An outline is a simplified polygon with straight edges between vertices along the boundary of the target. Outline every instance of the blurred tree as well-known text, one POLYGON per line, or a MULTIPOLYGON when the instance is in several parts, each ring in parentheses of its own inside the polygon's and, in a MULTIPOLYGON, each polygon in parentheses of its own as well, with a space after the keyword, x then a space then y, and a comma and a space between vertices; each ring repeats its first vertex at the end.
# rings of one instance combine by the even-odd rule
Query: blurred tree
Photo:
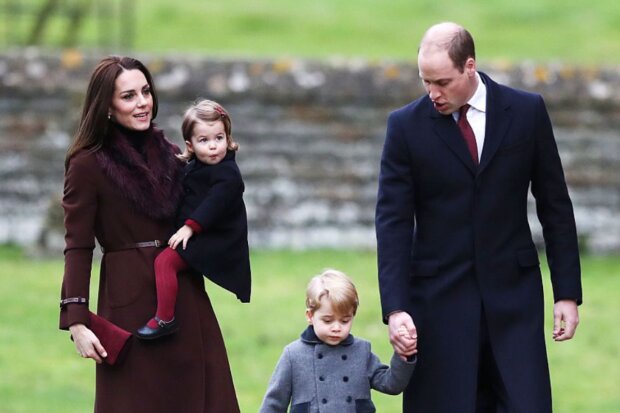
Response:
POLYGON ((78 0, 74 2, 74 6, 68 10, 69 23, 67 27, 66 35, 63 43, 65 47, 72 47, 77 45, 78 41, 78 33, 81 26, 87 16, 91 4, 91 0, 78 0))
MULTIPOLYGON (((77 45, 78 41, 78 36, 79 30, 88 12, 91 5, 91 0, 72 0, 66 6, 66 12, 68 19, 68 23, 66 26, 65 36, 63 42, 63 47, 73 47, 77 45)), ((41 5, 36 15, 35 23, 28 37, 27 44, 32 45, 41 45, 46 27, 55 14, 58 14, 62 11, 58 8, 62 5, 60 0, 46 0, 41 5)))

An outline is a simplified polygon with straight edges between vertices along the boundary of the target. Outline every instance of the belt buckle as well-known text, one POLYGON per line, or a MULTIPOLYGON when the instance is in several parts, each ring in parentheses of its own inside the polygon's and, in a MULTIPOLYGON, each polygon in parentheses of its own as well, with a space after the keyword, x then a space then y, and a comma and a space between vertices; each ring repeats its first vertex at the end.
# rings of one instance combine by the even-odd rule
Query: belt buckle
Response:
POLYGON ((162 246, 162 242, 159 240, 155 240, 154 243, 155 247, 159 248, 160 247, 162 246))

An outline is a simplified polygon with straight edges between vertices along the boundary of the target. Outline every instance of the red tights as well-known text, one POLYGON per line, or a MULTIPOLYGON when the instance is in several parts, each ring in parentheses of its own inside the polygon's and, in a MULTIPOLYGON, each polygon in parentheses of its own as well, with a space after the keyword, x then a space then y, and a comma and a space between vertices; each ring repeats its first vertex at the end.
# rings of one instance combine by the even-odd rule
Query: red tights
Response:
MULTIPOLYGON (((157 298, 157 306, 156 317, 164 321, 169 321, 173 319, 178 289, 178 283, 177 274, 181 271, 188 269, 188 265, 174 249, 168 247, 157 256, 154 263, 157 298)), ((152 319, 146 324, 151 328, 157 327, 156 319, 152 319)))

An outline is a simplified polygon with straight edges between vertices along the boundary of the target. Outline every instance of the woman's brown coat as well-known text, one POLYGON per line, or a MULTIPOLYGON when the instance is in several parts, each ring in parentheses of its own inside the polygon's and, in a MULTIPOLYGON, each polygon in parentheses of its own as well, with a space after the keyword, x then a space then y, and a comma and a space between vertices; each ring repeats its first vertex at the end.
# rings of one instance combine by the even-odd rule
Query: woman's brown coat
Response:
MULTIPOLYGON (((175 201, 176 192, 170 191, 168 200, 158 200, 161 194, 153 195, 153 182, 175 179, 173 148, 156 130, 145 142, 143 155, 137 152, 120 132, 112 141, 113 146, 96 153, 81 152, 71 159, 66 173, 63 203, 66 230, 65 271, 61 298, 89 297, 89 282, 95 238, 105 248, 111 250, 136 242, 167 239, 174 208, 165 203, 175 201), (142 205, 150 200, 153 206, 147 211, 142 205), (145 189, 140 191, 140 181, 145 189)), ((125 357, 113 367, 106 364, 97 365, 95 413, 133 413, 137 412, 162 413, 194 413, 198 412, 229 413, 239 411, 223 339, 209 299, 204 289, 203 278, 198 273, 180 273, 176 314, 181 326, 179 333, 150 343, 131 337, 125 357)), ((156 303, 153 262, 160 249, 150 246, 105 253, 102 257, 97 313, 131 333, 141 326, 155 313, 156 303)), ((76 323, 88 324, 88 304, 67 304, 61 311, 60 326, 63 330, 76 323)), ((162 183, 159 189, 172 186, 162 183)))

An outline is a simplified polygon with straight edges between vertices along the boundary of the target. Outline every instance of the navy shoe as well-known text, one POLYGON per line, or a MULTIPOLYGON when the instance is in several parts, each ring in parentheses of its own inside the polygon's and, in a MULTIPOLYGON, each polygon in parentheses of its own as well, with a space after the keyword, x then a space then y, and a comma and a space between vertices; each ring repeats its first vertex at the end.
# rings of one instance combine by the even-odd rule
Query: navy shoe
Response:
POLYGON ((147 324, 136 331, 136 335, 139 339, 148 340, 152 340, 168 335, 175 333, 179 328, 178 323, 175 318, 169 321, 164 321, 158 318, 159 317, 154 317, 155 321, 157 322, 158 326, 154 328, 150 328, 147 324))

